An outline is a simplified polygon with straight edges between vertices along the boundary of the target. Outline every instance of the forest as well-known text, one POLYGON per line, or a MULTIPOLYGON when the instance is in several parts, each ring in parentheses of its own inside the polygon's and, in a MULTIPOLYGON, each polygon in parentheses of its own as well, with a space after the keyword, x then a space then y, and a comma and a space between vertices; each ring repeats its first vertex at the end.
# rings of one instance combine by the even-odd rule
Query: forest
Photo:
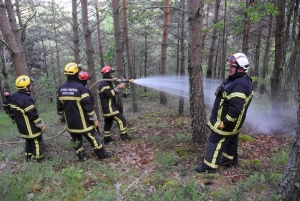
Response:
MULTIPOLYGON (((44 134, 46 152, 51 156, 51 160, 38 163, 24 161, 24 141, 20 138, 18 130, 1 106, 0 111, 0 171, 2 176, 0 194, 3 200, 222 200, 298 200, 300 196, 299 123, 300 86, 297 68, 300 64, 300 0, 236 0, 60 0, 0 0, 0 89, 2 106, 5 92, 16 93, 15 80, 19 75, 28 75, 34 79, 33 97, 38 111, 46 126, 44 134), (103 121, 95 85, 102 79, 101 70, 104 66, 111 66, 116 70, 115 77, 135 80, 128 88, 118 95, 118 104, 128 122, 128 132, 135 137, 133 141, 124 143, 120 140, 105 146, 115 154, 112 159, 98 160, 91 158, 83 163, 76 160, 69 133, 59 124, 56 110, 57 90, 66 80, 63 68, 70 62, 76 62, 91 75, 88 85, 96 99, 94 107, 100 123, 100 135, 103 131, 103 121), (212 107, 216 89, 228 75, 227 56, 238 52, 246 54, 250 64, 248 74, 253 82, 254 94, 245 123, 239 135, 239 167, 219 168, 216 174, 197 174, 193 169, 201 164, 210 132, 206 126, 212 107), (170 87, 178 91, 175 95, 169 92, 170 87)), ((113 132, 118 137, 118 129, 114 125, 113 132)), ((87 150, 89 145, 85 142, 87 150)))

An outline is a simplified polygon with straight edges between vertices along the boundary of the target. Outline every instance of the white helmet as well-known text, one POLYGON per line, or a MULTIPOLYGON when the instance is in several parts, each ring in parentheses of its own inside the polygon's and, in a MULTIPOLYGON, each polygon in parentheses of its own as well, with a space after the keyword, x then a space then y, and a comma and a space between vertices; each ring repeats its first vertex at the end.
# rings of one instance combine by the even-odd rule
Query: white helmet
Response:
POLYGON ((226 62, 231 65, 236 65, 234 66, 242 67, 245 71, 246 73, 249 67, 249 63, 248 59, 246 55, 242 53, 236 53, 234 54, 232 56, 232 54, 227 58, 226 62))

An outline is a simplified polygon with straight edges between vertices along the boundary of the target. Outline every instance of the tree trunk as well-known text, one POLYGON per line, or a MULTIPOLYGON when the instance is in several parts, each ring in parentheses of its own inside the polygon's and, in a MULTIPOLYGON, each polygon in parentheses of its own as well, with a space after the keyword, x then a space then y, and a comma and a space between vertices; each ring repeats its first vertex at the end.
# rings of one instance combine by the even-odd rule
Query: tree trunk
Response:
MULTIPOLYGON (((5 46, 0 43, 0 53, 1 61, 3 68, 1 72, 3 76, 3 80, 2 78, 3 84, 3 88, 4 92, 6 91, 10 92, 10 90, 8 82, 8 74, 7 70, 8 64, 6 61, 6 55, 7 55, 6 51, 4 47, 5 46)), ((2 35, 0 31, 0 37, 1 35, 0 39, 2 40, 2 35)), ((1 91, 2 93, 0 94, 3 94, 3 91, 1 91)), ((2 86, 0 89, 2 90, 2 86)))
MULTIPOLYGON (((122 76, 124 75, 123 62, 123 55, 122 46, 121 42, 122 36, 120 28, 119 8, 118 0, 112 0, 112 10, 113 14, 114 32, 115 43, 116 55, 116 59, 117 71, 118 77, 122 76)), ((123 97, 122 92, 117 95, 117 105, 119 109, 120 112, 123 113, 123 97)))
POLYGON ((17 23, 16 18, 15 12, 13 8, 13 6, 11 0, 5 0, 6 7, 9 19, 10 24, 16 41, 20 51, 21 61, 22 61, 22 65, 27 75, 28 75, 27 65, 26 64, 25 59, 25 55, 22 44, 21 39, 20 29, 17 23))
MULTIPOLYGON (((95 83, 96 82, 95 69, 94 60, 93 56, 94 52, 91 37, 91 33, 89 29, 88 20, 87 0, 81 0, 82 16, 82 25, 83 33, 85 40, 85 44, 87 59, 88 70, 90 75, 91 75, 90 81, 91 83, 95 83)), ((94 104, 94 109, 99 119, 99 104, 94 104)), ((96 100, 97 96, 96 90, 92 90, 92 94, 96 100)))
POLYGON ((280 105, 281 102, 282 104, 281 95, 281 81, 283 76, 284 60, 284 54, 285 24, 285 6, 286 0, 278 0, 277 3, 277 8, 279 12, 276 17, 275 41, 275 53, 274 66, 273 73, 271 79, 271 100, 273 111, 281 112, 280 105))
MULTIPOLYGON (((254 72, 253 74, 251 73, 252 76, 257 76, 258 78, 259 74, 258 72, 260 61, 260 53, 261 41, 261 37, 263 28, 261 23, 258 25, 260 26, 257 31, 257 43, 255 47, 255 51, 254 68, 254 72)), ((256 90, 257 86, 257 82, 254 82, 253 85, 253 89, 256 90)))
MULTIPOLYGON (((28 75, 31 75, 32 64, 28 53, 27 46, 27 37, 26 30, 28 25, 27 25, 28 23, 24 24, 26 25, 23 24, 20 10, 19 1, 20 0, 15 0, 16 11, 20 28, 23 31, 20 34, 20 38, 23 54, 24 52, 24 59, 26 67, 25 71, 28 72, 28 75)), ((35 16, 37 12, 35 12, 33 16, 30 17, 30 21, 35 16)))
POLYGON ((281 194, 281 201, 298 201, 300 196, 300 182, 299 184, 300 178, 300 159, 299 155, 300 151, 300 79, 298 79, 298 101, 297 122, 297 127, 295 140, 289 157, 289 161, 287 165, 279 186, 278 191, 279 194, 281 194))
MULTIPOLYGON (((180 71, 179 71, 181 76, 184 76, 185 74, 185 42, 184 44, 185 34, 184 24, 185 22, 185 12, 181 12, 181 19, 180 26, 181 24, 180 33, 180 71)), ((183 115, 184 109, 184 97, 180 97, 179 100, 179 109, 178 111, 179 115, 183 115)), ((185 0, 181 0, 181 9, 185 10, 185 0)))
POLYGON ((222 0, 217 0, 215 1, 214 14, 213 25, 213 29, 211 37, 211 42, 209 52, 208 58, 207 71, 206 77, 208 78, 212 78, 213 60, 214 60, 215 52, 215 46, 217 38, 217 30, 214 25, 218 22, 219 14, 219 9, 221 1, 222 0))
POLYGON ((74 62, 78 64, 80 64, 80 52, 79 35, 79 30, 77 12, 77 0, 72 0, 72 20, 73 24, 72 29, 73 27, 73 38, 74 50, 73 48, 74 56, 74 62))
POLYGON ((206 125, 206 114, 204 100, 203 77, 203 73, 201 63, 201 51, 202 43, 201 45, 202 25, 201 11, 202 9, 202 0, 188 0, 188 8, 187 8, 189 28, 188 67, 190 86, 190 103, 191 123, 193 139, 194 142, 204 144, 207 142, 206 137, 207 132, 206 125))
MULTIPOLYGON (((147 68, 148 54, 147 49, 148 51, 148 43, 147 39, 148 35, 148 28, 146 25, 146 30, 144 34, 144 77, 147 77, 147 68)), ((147 92, 147 87, 144 87, 144 92, 147 92)))
MULTIPOLYGON (((161 49, 161 64, 160 75, 163 76, 166 74, 166 65, 167 55, 168 39, 169 25, 170 21, 169 0, 164 0, 164 16, 163 31, 161 49)), ((165 105, 167 104, 167 97, 166 92, 160 91, 160 104, 165 105)))
POLYGON ((17 75, 18 76, 25 74, 25 68, 22 58, 20 50, 16 40, 13 34, 12 29, 7 16, 6 13, 5 5, 3 0, 0 0, 0 29, 3 35, 3 37, 6 43, 6 46, 9 50, 13 65, 17 75))
MULTIPOLYGON (((249 44, 250 38, 250 33, 252 25, 252 20, 251 22, 250 15, 249 17, 246 13, 247 23, 247 28, 244 33, 244 37, 243 42, 244 40, 243 47, 243 53, 247 55, 248 55, 249 44)), ((253 7, 254 5, 254 0, 250 0, 249 5, 246 7, 253 7)), ((248 0, 246 0, 247 3, 248 0)))
POLYGON ((100 23, 100 19, 98 5, 98 0, 95 0, 95 5, 97 24, 98 41, 99 52, 100 62, 101 68, 104 67, 105 63, 104 65, 103 50, 101 35, 100 23))
MULTIPOLYGON (((125 42, 127 59, 129 72, 130 79, 134 78, 134 73, 133 68, 131 64, 131 58, 130 53, 129 40, 127 23, 126 19, 127 15, 126 10, 126 0, 122 0, 123 12, 123 20, 124 38, 125 42)), ((138 111, 138 107, 136 95, 135 84, 131 83, 131 90, 132 104, 133 112, 137 112, 138 111)))
POLYGON ((52 26, 54 31, 55 45, 56 62, 56 67, 58 71, 59 82, 57 84, 56 82, 57 88, 63 84, 63 76, 62 69, 64 68, 61 68, 60 63, 60 51, 58 39, 57 27, 55 22, 56 22, 55 18, 54 9, 54 0, 52 0, 52 8, 53 22, 52 26))
POLYGON ((261 74, 261 78, 263 82, 261 84, 259 92, 262 94, 268 91, 266 89, 265 78, 267 77, 268 71, 269 66, 268 65, 270 58, 271 37, 273 32, 274 16, 271 15, 269 21, 268 32, 266 40, 265 53, 263 61, 262 71, 261 74))

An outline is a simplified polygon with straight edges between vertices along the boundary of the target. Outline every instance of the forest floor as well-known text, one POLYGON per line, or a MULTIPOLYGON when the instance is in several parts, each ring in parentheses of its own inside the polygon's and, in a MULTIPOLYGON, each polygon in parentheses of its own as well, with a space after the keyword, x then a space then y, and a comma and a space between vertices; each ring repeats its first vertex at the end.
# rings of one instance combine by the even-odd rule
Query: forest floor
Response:
MULTIPOLYGON (((65 128, 57 122, 48 127, 44 137, 46 146, 45 153, 53 158, 59 158, 55 161, 43 164, 50 165, 54 171, 60 174, 74 166, 82 169, 85 175, 83 181, 78 181, 83 186, 85 191, 89 191, 99 188, 99 183, 105 178, 114 184, 108 189, 122 187, 118 190, 114 190, 116 193, 117 200, 135 200, 134 193, 137 189, 144 189, 145 198, 149 197, 159 189, 170 185, 175 189, 174 185, 185 186, 193 181, 202 186, 209 188, 210 196, 213 191, 219 192, 220 187, 221 189, 237 188, 238 183, 245 181, 255 174, 259 174, 269 172, 278 172, 282 175, 286 164, 272 161, 275 155, 282 150, 288 150, 292 145, 294 139, 294 135, 289 133, 285 134, 281 132, 277 132, 266 134, 258 133, 253 130, 245 128, 240 135, 247 135, 252 138, 247 140, 240 139, 238 149, 239 165, 235 167, 219 167, 216 174, 199 174, 193 170, 202 163, 204 152, 207 144, 200 145, 193 142, 191 135, 190 119, 189 115, 179 116, 170 110, 166 110, 156 113, 151 112, 137 113, 126 113, 128 133, 135 138, 131 141, 121 142, 118 132, 118 127, 114 125, 111 133, 116 137, 116 141, 107 145, 104 145, 106 149, 114 153, 113 158, 100 160, 96 158, 95 154, 86 140, 84 140, 84 146, 91 158, 84 162, 79 162, 71 145, 67 148, 66 144, 70 139, 69 133, 64 132, 56 138, 47 140, 65 128), (95 168, 97 164, 102 164, 119 175, 115 182, 104 173, 100 173, 95 168), (163 175, 162 178, 157 175, 163 175)), ((19 157, 15 157, 11 160, 7 159, 7 154, 5 150, 13 150, 16 145, 10 144, 1 146, 3 159, 0 164, 0 173, 4 173, 8 171, 12 174, 18 175, 26 165, 23 158, 23 154, 17 153, 19 157)), ((247 201, 261 200, 261 196, 270 197, 270 188, 262 188, 258 187, 253 195, 247 195, 247 201), (259 193, 260 199, 256 199, 259 193)), ((50 187, 39 187, 38 191, 28 189, 37 194, 45 193, 50 188, 58 197, 60 192, 56 192, 57 187, 50 182, 50 187)), ((81 195, 76 194, 77 199, 68 197, 65 199, 72 200, 77 200, 81 195)), ((279 184, 281 176, 279 175, 275 182, 279 184)), ((21 144, 18 149, 22 152, 23 143, 21 144)), ((276 192, 274 184, 271 191, 276 192)), ((102 122, 100 128, 104 128, 102 122)), ((162 200, 164 195, 160 195, 162 200)), ((223 200, 221 199, 211 199, 214 200, 223 200)), ((65 193, 60 196, 66 196, 65 193)), ((9 179, 8 175, 4 176, 9 179)), ((60 186, 62 182, 58 182, 60 186)), ((79 200, 83 200, 82 196, 79 200)))

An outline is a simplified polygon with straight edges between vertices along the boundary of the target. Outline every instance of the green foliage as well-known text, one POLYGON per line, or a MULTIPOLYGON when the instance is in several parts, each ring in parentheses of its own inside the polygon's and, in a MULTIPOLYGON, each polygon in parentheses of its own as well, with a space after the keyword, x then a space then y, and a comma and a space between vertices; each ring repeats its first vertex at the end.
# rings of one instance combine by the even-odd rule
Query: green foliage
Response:
POLYGON ((222 30, 224 26, 224 22, 222 21, 218 21, 220 22, 216 22, 214 25, 214 28, 218 30, 216 31, 221 31, 222 30))
POLYGON ((173 165, 175 165, 180 161, 180 157, 176 154, 172 152, 162 152, 156 155, 156 162, 162 167, 166 169, 171 169, 173 165))
POLYGON ((76 186, 78 181, 83 177, 83 171, 82 169, 76 170, 74 166, 71 166, 62 170, 62 175, 64 179, 64 183, 71 188, 76 186))
POLYGON ((240 140, 246 142, 247 141, 252 142, 254 140, 251 136, 244 134, 240 134, 239 137, 240 140))

